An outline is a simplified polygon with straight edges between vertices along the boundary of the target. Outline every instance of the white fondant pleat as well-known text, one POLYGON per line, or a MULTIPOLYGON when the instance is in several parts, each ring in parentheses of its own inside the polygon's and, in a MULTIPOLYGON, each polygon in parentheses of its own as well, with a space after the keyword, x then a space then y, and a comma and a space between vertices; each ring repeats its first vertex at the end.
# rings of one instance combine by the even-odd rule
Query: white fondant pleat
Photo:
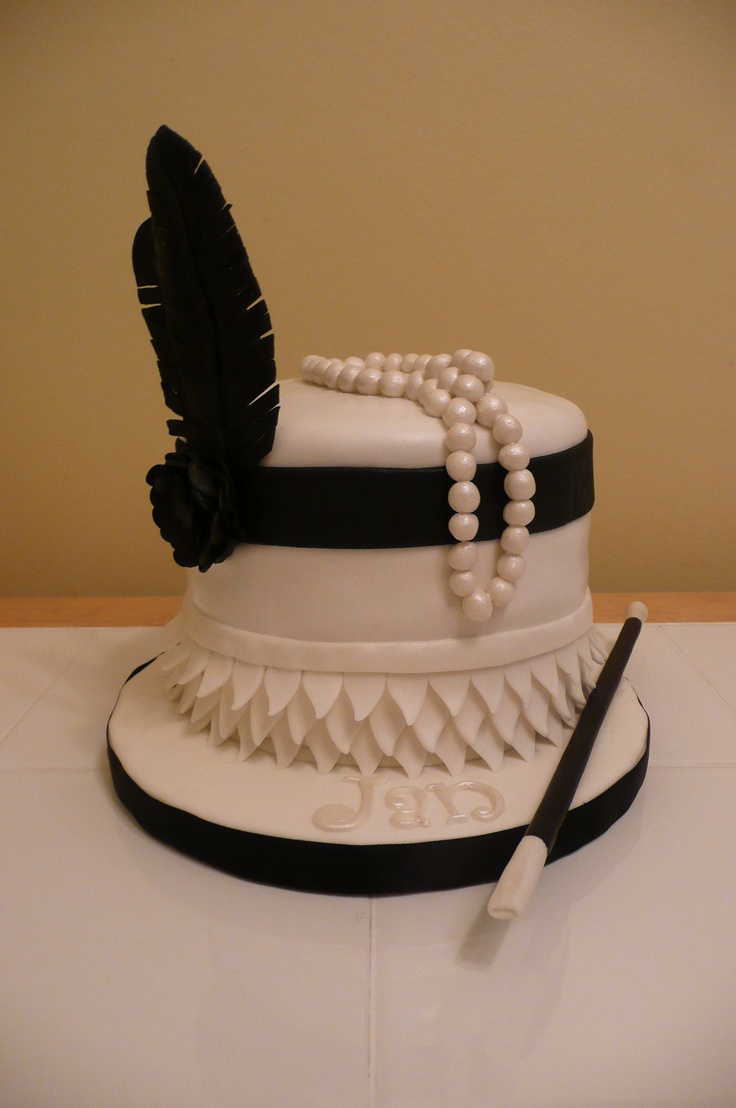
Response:
POLYGON ((549 717, 547 733, 545 737, 557 747, 561 746, 564 742, 569 728, 565 727, 565 722, 560 718, 558 714, 551 712, 549 717))
POLYGON ((283 713, 284 709, 279 715, 274 716, 270 714, 268 697, 264 686, 260 685, 250 703, 250 722, 251 734, 254 742, 259 745, 268 734, 283 713))
POLYGON ((349 754, 355 734, 362 725, 360 721, 356 720, 352 704, 344 688, 324 718, 325 724, 332 739, 341 754, 349 754))
POLYGON ((554 698, 558 694, 560 686, 560 677, 554 652, 537 656, 530 660, 530 668, 534 676, 541 686, 546 690, 550 697, 554 698))
POLYGON ((534 729, 527 719, 523 715, 518 719, 514 734, 513 749, 526 761, 530 761, 533 759, 536 747, 536 734, 534 729))
POLYGON ((344 674, 344 687, 353 705, 356 720, 361 721, 367 718, 384 693, 386 685, 386 675, 380 674, 344 674))
POLYGON ((488 715, 486 707, 476 689, 471 684, 464 705, 454 718, 455 724, 459 733, 470 746, 473 740, 482 722, 488 715))
POLYGON ((183 673, 179 679, 181 684, 186 684, 195 678, 203 674, 212 652, 203 648, 192 642, 189 658, 183 673))
POLYGON ((496 711, 503 695, 505 683, 502 667, 492 669, 472 671, 470 677, 472 683, 481 696, 492 716, 496 711))
POLYGON ((268 666, 265 672, 263 684, 267 694, 269 703, 269 714, 275 716, 284 710, 291 699, 295 694, 301 683, 301 671, 268 666))
POLYGON ((377 744, 367 721, 363 721, 356 732, 351 749, 351 754, 354 758, 362 775, 370 776, 377 770, 382 758, 381 748, 377 744))
POLYGON ((429 688, 421 711, 415 722, 412 731, 426 751, 434 754, 439 736, 449 717, 449 711, 434 690, 429 688))
POLYGON ((276 759, 277 764, 279 768, 287 768, 295 758, 301 746, 293 741, 285 714, 283 712, 271 729, 269 737, 276 759))
POLYGON ((211 653, 203 674, 198 696, 203 697, 220 690, 229 680, 233 667, 232 659, 218 654, 211 653))
POLYGON ((518 696, 523 708, 527 708, 531 695, 532 673, 530 666, 524 663, 516 663, 506 667, 504 672, 505 680, 518 696))
POLYGON ((493 715, 494 724, 506 743, 514 748, 514 736, 521 709, 520 702, 511 689, 506 689, 497 710, 493 715))
POLYGON ((285 710, 286 716, 291 732, 292 737, 295 742, 301 745, 305 736, 314 726, 316 719, 315 709, 311 700, 301 685, 288 703, 285 710))
POLYGON ((179 706, 179 712, 182 714, 187 714, 191 711, 196 699, 197 693, 201 679, 200 675, 182 686, 182 694, 179 706))
POLYGON ((231 677, 226 687, 222 688, 219 705, 218 727, 221 738, 225 739, 233 734, 243 713, 242 708, 239 710, 233 709, 234 693, 231 674, 231 677))
POLYGON ((239 756, 246 759, 269 738, 280 766, 289 764, 301 746, 309 753, 322 773, 333 767, 340 755, 352 758, 362 773, 373 773, 382 760, 393 757, 410 776, 416 776, 433 754, 449 768, 463 765, 469 748, 493 769, 501 764, 505 746, 514 749, 522 758, 531 758, 538 736, 560 745, 575 720, 587 694, 595 682, 605 646, 599 634, 592 633, 561 649, 504 667, 449 674, 361 674, 317 673, 252 665, 206 650, 185 636, 161 657, 162 683, 170 684, 181 714, 190 714, 194 729, 211 728, 210 741, 219 743, 232 736, 239 742, 239 756))
POLYGON ((190 657, 191 651, 191 640, 188 639, 177 644, 173 647, 162 654, 159 659, 159 664, 164 673, 170 673, 178 667, 183 665, 185 667, 190 657))
POLYGON ((550 696, 534 676, 532 680, 528 700, 524 709, 524 714, 539 735, 545 736, 548 734, 550 711, 550 696))
POLYGON ((243 718, 240 722, 237 729, 237 734, 240 746, 239 751, 239 760, 245 760, 253 754, 258 748, 257 744, 253 741, 247 719, 243 718))
POLYGON ((489 767, 492 771, 500 768, 503 762, 505 746, 504 740, 495 727, 490 717, 486 717, 481 724, 472 744, 472 748, 475 752, 489 767))
POLYGON ((338 673, 325 673, 303 672, 303 687, 314 708, 317 720, 325 718, 337 699, 343 687, 343 675, 338 673))
POLYGON ((412 726, 416 721, 425 699, 428 681, 424 675, 406 675, 388 674, 386 683, 388 691, 403 713, 406 724, 412 726))
POLYGON ((233 690, 233 697, 232 706, 235 711, 244 707, 252 698, 256 690, 262 682, 265 672, 265 666, 255 666, 248 663, 236 660, 233 667, 231 678, 233 690))
POLYGON ((208 741, 208 745, 213 746, 218 746, 227 740, 221 734, 219 726, 219 713, 216 708, 212 713, 209 730, 208 741))
POLYGON ((386 691, 368 717, 371 729, 380 748, 386 756, 391 756, 397 739, 406 724, 400 708, 386 691))
POLYGON ((414 731, 407 726, 398 738, 394 751, 394 757, 404 770, 409 778, 415 778, 419 776, 426 762, 426 750, 414 731))
POLYGON ((470 681, 470 675, 466 671, 448 674, 433 674, 429 676, 429 683, 448 709, 451 716, 456 716, 461 709, 465 701, 470 681))
POLYGON ((197 696, 191 712, 191 721, 196 730, 209 724, 212 717, 213 709, 217 708, 219 704, 219 689, 204 697, 197 696))
POLYGON ((445 765, 451 775, 455 776, 462 773, 466 758, 468 747, 455 725, 455 721, 451 718, 443 730, 438 740, 436 750, 437 755, 445 765))
POLYGON ((318 720, 310 734, 310 748, 320 774, 325 774, 333 769, 339 758, 340 752, 332 741, 326 726, 323 720, 318 720))

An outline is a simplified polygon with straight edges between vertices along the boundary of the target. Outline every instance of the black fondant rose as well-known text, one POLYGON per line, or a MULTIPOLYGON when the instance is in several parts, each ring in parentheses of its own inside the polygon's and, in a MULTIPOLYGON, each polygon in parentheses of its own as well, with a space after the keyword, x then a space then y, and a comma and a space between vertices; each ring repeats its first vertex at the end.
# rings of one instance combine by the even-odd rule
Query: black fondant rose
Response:
POLYGON ((153 508, 153 518, 163 537, 173 548, 175 561, 182 567, 198 567, 203 573, 214 563, 222 562, 230 555, 242 536, 238 518, 236 494, 231 474, 222 463, 192 458, 183 450, 165 455, 165 463, 152 467, 146 478, 151 488, 150 498, 153 508))

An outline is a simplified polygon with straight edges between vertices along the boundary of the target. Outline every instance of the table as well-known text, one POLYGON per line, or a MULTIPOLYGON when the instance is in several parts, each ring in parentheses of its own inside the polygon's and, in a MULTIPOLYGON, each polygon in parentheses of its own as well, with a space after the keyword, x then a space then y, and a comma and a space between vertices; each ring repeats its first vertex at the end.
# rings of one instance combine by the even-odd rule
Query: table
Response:
MULTIPOLYGON (((736 595, 644 597, 667 622, 646 624, 628 672, 652 719, 652 754, 648 779, 632 810, 607 835, 545 871, 528 914, 512 924, 488 919, 486 888, 381 899, 329 898, 252 885, 208 869, 152 840, 140 830, 112 793, 104 752, 105 721, 125 675, 160 647, 163 623, 178 603, 171 599, 0 601, 0 993, 0 1103, 19 1108, 203 1106, 437 1106, 736 1105, 736 622, 736 595)), ((619 618, 628 597, 595 597, 598 620, 619 618)))

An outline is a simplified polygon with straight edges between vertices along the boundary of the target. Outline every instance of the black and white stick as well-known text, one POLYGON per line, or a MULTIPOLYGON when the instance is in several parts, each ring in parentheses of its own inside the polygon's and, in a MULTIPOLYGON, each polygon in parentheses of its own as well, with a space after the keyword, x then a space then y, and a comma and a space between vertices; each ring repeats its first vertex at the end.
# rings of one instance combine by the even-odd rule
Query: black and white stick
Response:
POLYGON ((583 710, 538 808, 522 839, 503 872, 488 903, 488 912, 493 918, 514 919, 524 910, 531 897, 571 805, 599 732, 619 684, 647 614, 647 608, 636 601, 630 605, 625 622, 583 710))

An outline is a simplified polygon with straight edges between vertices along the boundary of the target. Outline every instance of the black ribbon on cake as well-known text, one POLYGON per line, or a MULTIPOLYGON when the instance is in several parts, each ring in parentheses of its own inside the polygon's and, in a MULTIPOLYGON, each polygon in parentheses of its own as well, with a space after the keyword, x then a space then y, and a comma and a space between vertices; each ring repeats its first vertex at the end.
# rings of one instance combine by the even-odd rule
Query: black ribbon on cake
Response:
MULTIPOLYGON (((262 465, 253 470, 247 477, 248 542, 265 545, 343 549, 374 549, 446 545, 452 542, 447 526, 453 511, 446 501, 451 482, 444 467, 416 469, 386 468, 305 467, 282 468, 262 465)), ((536 480, 535 516, 528 529, 532 534, 557 529, 585 515, 594 507, 593 436, 589 433, 585 440, 566 450, 532 459, 529 468, 536 480)), ((482 499, 476 512, 479 522, 478 541, 499 539, 506 525, 501 514, 508 499, 503 488, 507 471, 498 463, 479 464, 474 480, 482 499)))

